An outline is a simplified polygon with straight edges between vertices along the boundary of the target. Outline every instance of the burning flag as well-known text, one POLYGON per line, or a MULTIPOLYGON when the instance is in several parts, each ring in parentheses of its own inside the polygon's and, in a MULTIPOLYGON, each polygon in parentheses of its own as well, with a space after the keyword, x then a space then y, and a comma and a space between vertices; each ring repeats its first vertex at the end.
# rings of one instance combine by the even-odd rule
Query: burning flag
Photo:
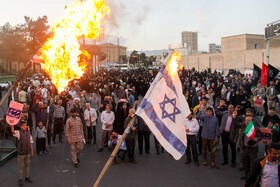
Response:
POLYGON ((178 70, 178 61, 180 60, 181 54, 177 52, 171 52, 167 58, 159 73, 157 75, 141 103, 136 113, 138 115, 143 118, 143 119, 157 139, 166 150, 177 160, 179 160, 185 152, 187 144, 186 134, 185 127, 185 121, 186 117, 190 114, 190 110, 187 102, 183 94, 182 89, 182 85, 177 72, 178 70))
POLYGON ((78 63, 82 54, 88 58, 91 56, 86 51, 80 50, 80 45, 78 40, 83 37, 93 39, 95 39, 103 34, 102 26, 104 18, 110 13, 109 7, 105 4, 104 0, 86 0, 84 1, 77 1, 66 7, 65 12, 63 17, 59 18, 52 29, 52 35, 40 49, 41 56, 39 57, 44 61, 41 64, 42 69, 48 74, 52 82, 56 87, 59 93, 63 90, 71 80, 80 78, 84 74, 86 65, 78 63))

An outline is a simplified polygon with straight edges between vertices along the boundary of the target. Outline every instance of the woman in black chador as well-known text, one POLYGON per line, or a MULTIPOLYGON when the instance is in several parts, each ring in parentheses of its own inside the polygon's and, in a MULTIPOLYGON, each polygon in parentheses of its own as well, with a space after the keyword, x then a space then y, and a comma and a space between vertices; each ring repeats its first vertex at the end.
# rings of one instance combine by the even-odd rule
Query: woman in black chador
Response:
POLYGON ((113 127, 115 131, 119 134, 123 134, 124 131, 123 124, 129 113, 129 109, 130 107, 128 103, 127 104, 127 100, 123 99, 121 99, 118 103, 118 104, 115 116, 115 120, 113 124, 113 127))

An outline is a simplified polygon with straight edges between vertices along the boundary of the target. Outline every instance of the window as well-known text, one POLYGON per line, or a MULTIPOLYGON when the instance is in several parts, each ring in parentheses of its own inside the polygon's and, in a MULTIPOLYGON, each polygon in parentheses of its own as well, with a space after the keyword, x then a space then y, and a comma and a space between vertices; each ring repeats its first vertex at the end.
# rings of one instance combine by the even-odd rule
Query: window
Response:
POLYGON ((255 47, 256 50, 258 48, 258 44, 256 42, 255 47))

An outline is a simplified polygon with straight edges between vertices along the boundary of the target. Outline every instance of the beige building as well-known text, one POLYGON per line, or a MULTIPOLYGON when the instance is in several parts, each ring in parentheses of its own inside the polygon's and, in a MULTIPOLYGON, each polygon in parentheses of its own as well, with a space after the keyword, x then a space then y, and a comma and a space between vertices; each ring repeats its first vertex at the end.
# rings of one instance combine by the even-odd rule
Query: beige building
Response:
MULTIPOLYGON (((266 40, 264 39, 264 35, 246 34, 242 34, 240 35, 230 36, 221 38, 221 44, 222 52, 218 53, 194 54, 182 56, 181 62, 184 66, 184 67, 189 69, 194 68, 200 71, 210 68, 213 72, 216 69, 222 69, 226 71, 230 69, 236 69, 242 72, 246 69, 253 69, 253 63, 261 67, 263 60, 266 64, 266 57, 267 53, 266 48, 266 40)), ((280 63, 280 38, 270 39, 270 64, 279 69, 280 63)))
POLYGON ((221 52, 221 45, 218 45, 214 43, 210 43, 209 46, 209 53, 214 53, 221 52))
POLYGON ((106 44, 102 44, 98 45, 101 47, 102 54, 103 52, 106 56, 106 58, 101 62, 118 62, 120 58, 120 56, 125 55, 126 55, 126 49, 128 48, 120 45, 116 45, 109 43, 104 43, 106 44))
POLYGON ((199 51, 198 50, 198 41, 197 32, 185 31, 181 33, 182 46, 191 49, 191 53, 199 51))

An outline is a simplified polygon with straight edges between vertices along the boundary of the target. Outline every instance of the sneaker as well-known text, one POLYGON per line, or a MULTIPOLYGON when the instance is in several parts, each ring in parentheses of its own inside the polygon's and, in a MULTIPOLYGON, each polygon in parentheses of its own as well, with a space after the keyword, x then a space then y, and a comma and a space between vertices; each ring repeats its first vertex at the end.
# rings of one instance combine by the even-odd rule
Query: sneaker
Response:
POLYGON ((23 186, 23 184, 22 180, 19 180, 19 186, 23 186))
POLYGON ((26 177, 28 178, 25 178, 25 181, 29 183, 32 183, 33 182, 30 177, 26 177))
POLYGON ((102 152, 103 150, 103 148, 99 148, 98 152, 102 152))

